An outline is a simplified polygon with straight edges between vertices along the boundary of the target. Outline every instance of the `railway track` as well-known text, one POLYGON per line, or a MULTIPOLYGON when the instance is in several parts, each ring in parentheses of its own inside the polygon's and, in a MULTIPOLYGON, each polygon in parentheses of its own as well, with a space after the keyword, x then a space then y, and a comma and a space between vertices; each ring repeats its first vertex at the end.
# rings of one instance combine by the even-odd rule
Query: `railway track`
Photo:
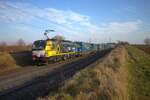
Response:
POLYGON ((109 50, 104 50, 106 51, 101 51, 94 54, 91 54, 85 57, 79 57, 81 58, 71 60, 66 63, 67 62, 62 62, 54 64, 51 64, 47 66, 37 67, 31 67, 28 69, 23 70, 25 71, 19 71, 16 73, 12 73, 8 75, 4 76, 6 75, 0 77, 0 100, 33 100, 37 98, 39 96, 43 96, 50 92, 54 90, 57 90, 58 87, 64 84, 65 81, 70 78, 78 71, 88 66, 89 66, 99 59, 101 58, 109 52, 111 51, 109 50))

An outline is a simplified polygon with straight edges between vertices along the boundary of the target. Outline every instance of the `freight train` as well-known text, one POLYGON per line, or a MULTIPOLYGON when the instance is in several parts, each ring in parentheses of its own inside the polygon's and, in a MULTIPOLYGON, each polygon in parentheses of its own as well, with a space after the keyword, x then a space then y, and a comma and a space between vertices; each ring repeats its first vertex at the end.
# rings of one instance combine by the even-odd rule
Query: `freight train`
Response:
POLYGON ((34 41, 33 45, 32 46, 32 58, 33 62, 38 63, 36 64, 43 63, 48 63, 50 61, 67 60, 66 59, 74 57, 77 57, 85 54, 92 53, 96 52, 100 50, 104 50, 105 48, 108 49, 110 48, 110 45, 104 44, 87 43, 85 42, 74 42, 66 40, 50 39, 47 35, 47 31, 43 34, 46 35, 47 39, 43 40, 38 40, 34 41))
POLYGON ((68 58, 81 56, 82 55, 88 53, 95 52, 99 50, 99 46, 100 45, 96 44, 81 42, 74 42, 66 40, 47 39, 45 40, 38 40, 33 43, 32 50, 32 58, 34 62, 41 63, 46 63, 44 62, 48 63, 48 61, 53 61, 64 60, 68 58))

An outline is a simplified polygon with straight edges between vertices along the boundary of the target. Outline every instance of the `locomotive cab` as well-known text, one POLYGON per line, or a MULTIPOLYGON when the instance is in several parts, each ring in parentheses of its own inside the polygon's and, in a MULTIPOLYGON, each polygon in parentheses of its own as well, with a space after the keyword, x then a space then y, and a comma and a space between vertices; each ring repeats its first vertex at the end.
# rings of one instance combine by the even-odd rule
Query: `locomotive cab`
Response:
POLYGON ((60 46, 56 43, 53 41, 49 39, 45 40, 38 40, 33 43, 32 50, 32 57, 33 61, 46 61, 48 57, 51 57, 56 55, 60 53, 60 46))

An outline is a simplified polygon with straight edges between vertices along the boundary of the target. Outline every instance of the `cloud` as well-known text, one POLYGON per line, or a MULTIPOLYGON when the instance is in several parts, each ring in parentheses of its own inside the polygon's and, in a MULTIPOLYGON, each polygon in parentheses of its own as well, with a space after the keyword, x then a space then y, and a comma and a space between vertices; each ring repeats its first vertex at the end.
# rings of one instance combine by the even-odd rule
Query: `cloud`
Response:
POLYGON ((138 31, 140 30, 142 25, 142 21, 138 20, 134 21, 120 22, 115 22, 105 23, 98 26, 93 27, 93 34, 92 32, 91 37, 93 37, 93 41, 97 41, 100 40, 103 42, 108 42, 110 39, 110 37, 113 42, 120 40, 124 41, 128 41, 132 40, 132 43, 134 39, 132 39, 136 36, 137 36, 138 31))
POLYGON ((122 22, 111 22, 107 24, 102 26, 99 28, 102 32, 109 33, 113 33, 126 34, 131 33, 139 29, 139 28, 142 23, 142 21, 138 20, 134 21, 122 22))
POLYGON ((39 8, 35 6, 29 4, 23 3, 18 3, 20 2, 15 3, 11 2, 2 2, 1 0, 0 5, 0 14, 1 14, 0 16, 4 16, 2 18, 8 21, 17 21, 22 20, 20 21, 28 20, 26 19, 32 20, 32 18, 40 18, 38 19, 42 18, 47 20, 50 21, 54 22, 58 24, 69 24, 69 25, 73 23, 75 23, 88 22, 89 20, 89 16, 86 16, 72 11, 68 11, 60 10, 52 8, 39 8), (14 20, 9 20, 12 19, 14 20))
MULTIPOLYGON (((96 38, 98 40, 103 40, 108 37, 111 36, 113 37, 113 35, 132 34, 139 29, 141 24, 142 24, 142 21, 139 20, 122 22, 114 22, 116 21, 102 24, 100 22, 99 25, 93 24, 90 16, 84 15, 73 11, 67 10, 63 10, 52 8, 40 8, 30 4, 26 3, 4 1, 0 1, 0 21, 3 21, 11 23, 13 22, 15 23, 20 22, 25 24, 26 23, 32 23, 32 21, 36 19, 41 21, 43 25, 48 22, 51 25, 55 26, 58 30, 68 34, 68 38, 75 40, 78 40, 79 38, 84 41, 87 41, 92 37, 96 38)), ((25 30, 26 30, 26 28, 22 29, 25 30)))
POLYGON ((1 0, 0 5, 0 19, 1 17, 0 21, 13 22, 18 22, 29 21, 34 17, 31 15, 27 12, 22 9, 15 6, 12 6, 11 3, 3 2, 1 0))
MULTIPOLYGON (((0 21, 11 22, 9 23, 16 22, 14 23, 18 22, 25 23, 29 22, 30 23, 35 19, 42 21, 43 23, 48 22, 55 25, 56 26, 57 24, 57 26, 66 28, 66 30, 78 31, 81 27, 81 26, 85 26, 81 23, 92 23, 89 20, 90 17, 85 15, 83 15, 79 13, 71 11, 60 10, 53 8, 40 8, 27 3, 13 2, 2 2, 1 0, 0 5, 0 21)), ((76 33, 78 33, 77 31, 76 33)))

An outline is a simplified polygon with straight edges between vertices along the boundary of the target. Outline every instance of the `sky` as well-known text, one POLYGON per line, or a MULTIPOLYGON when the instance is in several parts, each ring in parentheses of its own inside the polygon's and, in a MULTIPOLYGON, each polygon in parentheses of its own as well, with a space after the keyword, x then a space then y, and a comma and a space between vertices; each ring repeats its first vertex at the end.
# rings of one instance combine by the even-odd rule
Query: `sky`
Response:
POLYGON ((15 43, 19 39, 23 39, 26 43, 31 43, 36 40, 43 39, 45 38, 43 34, 45 30, 49 29, 56 30, 48 34, 50 38, 56 35, 60 35, 64 36, 67 40, 88 42, 99 43, 113 42, 122 41, 127 41, 131 43, 141 44, 145 38, 150 38, 150 0, 0 0, 0 42, 4 41, 8 43, 15 43))

